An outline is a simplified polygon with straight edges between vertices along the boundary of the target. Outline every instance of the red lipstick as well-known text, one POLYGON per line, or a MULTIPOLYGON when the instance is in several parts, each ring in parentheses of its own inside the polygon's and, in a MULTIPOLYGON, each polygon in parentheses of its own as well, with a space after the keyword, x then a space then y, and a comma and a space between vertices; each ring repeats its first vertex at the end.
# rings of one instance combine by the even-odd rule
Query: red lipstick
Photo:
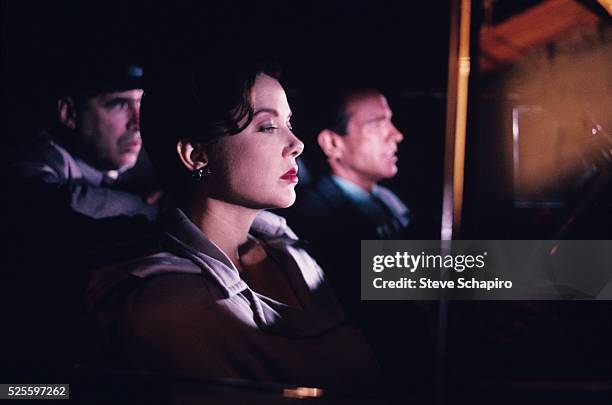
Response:
POLYGON ((289 170, 280 177, 282 180, 286 180, 291 182, 296 183, 298 182, 297 172, 297 168, 293 168, 289 170))

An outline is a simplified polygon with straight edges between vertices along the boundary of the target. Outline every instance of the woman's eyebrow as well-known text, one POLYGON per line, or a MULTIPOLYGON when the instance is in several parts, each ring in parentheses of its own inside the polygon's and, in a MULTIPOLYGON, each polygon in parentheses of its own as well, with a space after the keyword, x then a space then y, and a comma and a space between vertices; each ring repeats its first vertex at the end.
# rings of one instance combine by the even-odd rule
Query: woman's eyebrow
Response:
POLYGON ((274 109, 270 108, 263 108, 254 112, 253 116, 255 116, 261 113, 269 113, 277 117, 279 116, 278 112, 274 109))
MULTIPOLYGON (((280 115, 277 110, 270 108, 263 108, 254 112, 253 116, 255 116, 261 113, 269 113, 275 116, 275 117, 279 117, 280 115)), ((287 117, 290 118, 291 118, 292 114, 292 111, 290 111, 287 117)))

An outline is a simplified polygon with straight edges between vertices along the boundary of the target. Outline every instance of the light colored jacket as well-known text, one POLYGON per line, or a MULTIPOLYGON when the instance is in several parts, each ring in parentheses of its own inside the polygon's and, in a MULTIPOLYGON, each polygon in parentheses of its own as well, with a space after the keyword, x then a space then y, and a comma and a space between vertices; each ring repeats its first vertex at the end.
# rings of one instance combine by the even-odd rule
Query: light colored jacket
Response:
POLYGON ((176 209, 161 219, 163 231, 158 252, 94 272, 88 295, 90 305, 95 311, 103 326, 135 366, 156 371, 206 378, 238 378, 258 381, 309 384, 356 391, 374 391, 380 382, 378 364, 359 330, 348 323, 321 269, 300 245, 298 238, 286 225, 284 218, 264 211, 257 216, 249 233, 259 239, 284 271, 301 305, 301 309, 286 305, 251 289, 226 255, 195 226, 182 211, 176 209), (132 284, 127 293, 119 286, 132 284))

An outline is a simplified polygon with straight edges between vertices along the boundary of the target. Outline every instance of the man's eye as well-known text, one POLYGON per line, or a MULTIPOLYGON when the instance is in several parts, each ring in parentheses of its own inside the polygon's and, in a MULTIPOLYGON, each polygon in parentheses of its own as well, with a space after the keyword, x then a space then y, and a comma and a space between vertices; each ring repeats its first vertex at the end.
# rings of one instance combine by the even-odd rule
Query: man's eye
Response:
POLYGON ((109 105, 110 108, 115 109, 123 110, 128 108, 129 104, 129 102, 124 100, 115 100, 117 101, 112 101, 109 105))

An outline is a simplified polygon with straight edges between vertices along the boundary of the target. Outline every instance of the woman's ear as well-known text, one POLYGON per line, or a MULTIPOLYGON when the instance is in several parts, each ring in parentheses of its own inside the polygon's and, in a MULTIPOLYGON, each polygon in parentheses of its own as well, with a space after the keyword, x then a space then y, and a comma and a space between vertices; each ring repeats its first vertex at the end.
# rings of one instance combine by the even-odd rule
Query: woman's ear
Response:
POLYGON ((209 162, 207 154, 202 144, 184 139, 177 141, 177 152, 181 161, 186 168, 190 171, 196 170, 207 166, 209 162))
POLYGON ((319 133, 317 137, 317 141, 320 147, 326 156, 330 159, 338 159, 342 157, 344 146, 343 137, 328 129, 324 129, 319 133))
POLYGON ((73 130, 76 128, 76 117, 77 113, 76 108, 74 101, 71 97, 61 97, 58 101, 57 105, 58 111, 58 118, 61 124, 70 129, 73 130))

